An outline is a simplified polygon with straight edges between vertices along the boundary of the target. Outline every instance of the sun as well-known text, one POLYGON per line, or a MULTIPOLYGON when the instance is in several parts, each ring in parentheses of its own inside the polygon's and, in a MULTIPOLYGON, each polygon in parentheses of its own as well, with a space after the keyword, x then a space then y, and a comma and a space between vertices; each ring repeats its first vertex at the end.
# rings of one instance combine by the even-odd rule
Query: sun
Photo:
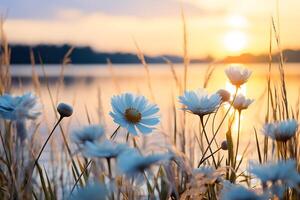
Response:
POLYGON ((247 39, 246 34, 240 31, 231 31, 227 33, 226 33, 224 37, 224 45, 227 50, 234 53, 239 52, 245 48, 247 44, 247 39))

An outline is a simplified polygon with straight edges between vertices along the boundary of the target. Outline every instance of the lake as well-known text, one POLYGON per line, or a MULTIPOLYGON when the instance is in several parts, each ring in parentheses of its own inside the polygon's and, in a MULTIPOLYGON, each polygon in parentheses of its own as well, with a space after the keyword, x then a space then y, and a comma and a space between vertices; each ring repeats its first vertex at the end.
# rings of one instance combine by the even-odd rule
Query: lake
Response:
MULTIPOLYGON (((63 86, 59 84, 59 78, 61 71, 61 66, 57 65, 46 65, 45 69, 51 93, 55 102, 65 102, 74 105, 74 114, 71 119, 66 119, 63 123, 63 127, 71 131, 89 123, 102 123, 109 134, 118 126, 112 122, 109 113, 111 109, 110 102, 110 98, 114 95, 124 92, 132 92, 142 94, 156 102, 160 106, 161 124, 156 131, 155 135, 159 135, 159 133, 172 134, 174 126, 173 121, 173 102, 175 102, 177 115, 181 115, 182 111, 178 102, 179 89, 171 69, 169 65, 161 64, 157 65, 149 65, 149 80, 147 77, 147 73, 143 65, 113 65, 111 68, 106 65, 70 65, 65 67, 63 73, 65 77, 63 86), (152 96, 149 87, 149 81, 152 89, 152 96), (57 91, 58 85, 60 85, 58 93, 57 91)), ((248 143, 255 144, 253 126, 259 131, 265 119, 266 107, 266 93, 267 85, 268 63, 264 64, 257 64, 241 65, 252 70, 252 75, 246 85, 241 88, 241 92, 249 98, 255 99, 254 103, 246 110, 242 114, 241 137, 243 145, 248 143)), ((53 126, 55 117, 52 107, 47 86, 41 66, 35 66, 35 71, 39 75, 41 83, 40 89, 41 95, 41 100, 44 105, 44 115, 38 120, 42 123, 41 130, 49 129, 53 126)), ((12 66, 11 71, 13 78, 13 91, 18 94, 27 91, 34 91, 34 86, 31 81, 32 71, 32 66, 19 65, 17 66, 12 66)), ((294 109, 298 99, 300 80, 300 64, 286 64, 286 80, 289 102, 294 109)), ((230 91, 234 91, 223 70, 229 65, 215 65, 213 74, 206 89, 210 92, 214 92, 222 88, 230 91)), ((188 70, 187 81, 187 89, 193 89, 202 88, 208 64, 191 64, 188 70)), ((189 135, 193 135, 198 130, 199 122, 198 118, 188 113, 187 122, 187 131, 189 135)), ((280 83, 277 64, 273 64, 272 69, 272 83, 279 87, 280 83)), ((177 63, 174 67, 178 79, 183 80, 183 65, 177 63)), ((223 128, 218 137, 219 142, 225 139, 225 135, 226 127, 223 128)), ((61 141, 59 133, 55 138, 61 141)), ((165 140, 160 140, 155 143, 163 142, 169 142, 165 140)), ((194 142, 192 136, 188 142, 194 142)), ((255 145, 250 145, 250 148, 255 148, 255 145)), ((250 150, 250 156, 254 152, 250 150)))

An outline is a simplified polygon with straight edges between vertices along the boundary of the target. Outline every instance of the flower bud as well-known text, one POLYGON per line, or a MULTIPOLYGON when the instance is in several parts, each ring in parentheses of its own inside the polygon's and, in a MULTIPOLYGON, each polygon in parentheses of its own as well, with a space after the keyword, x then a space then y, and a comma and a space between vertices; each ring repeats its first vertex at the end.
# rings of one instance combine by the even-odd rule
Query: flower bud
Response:
POLYGON ((226 140, 224 140, 221 144, 221 149, 224 150, 228 150, 228 144, 226 140))
POLYGON ((219 94, 221 98, 222 102, 226 102, 230 100, 230 94, 227 90, 223 89, 221 89, 217 91, 217 94, 219 94))
POLYGON ((64 103, 60 103, 57 107, 57 110, 61 117, 67 117, 71 116, 73 112, 73 108, 69 105, 64 103))
POLYGON ((245 95, 240 94, 238 95, 237 95, 233 103, 234 110, 235 109, 239 111, 239 112, 243 110, 248 108, 250 104, 252 104, 254 100, 253 99, 249 99, 244 96, 245 95))

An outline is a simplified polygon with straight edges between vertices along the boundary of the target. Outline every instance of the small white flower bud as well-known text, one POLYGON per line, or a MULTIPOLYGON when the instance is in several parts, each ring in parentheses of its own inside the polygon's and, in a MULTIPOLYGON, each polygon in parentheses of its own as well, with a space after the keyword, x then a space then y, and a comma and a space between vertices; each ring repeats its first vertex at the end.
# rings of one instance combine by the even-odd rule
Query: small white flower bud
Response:
POLYGON ((224 150, 228 150, 228 144, 226 140, 224 140, 221 144, 221 149, 224 150))
POLYGON ((244 96, 245 95, 240 94, 238 95, 237 95, 233 103, 233 106, 236 110, 240 111, 248 108, 251 103, 253 103, 254 100, 253 99, 249 99, 244 96))
POLYGON ((221 100, 224 102, 226 102, 230 100, 230 94, 227 90, 223 89, 221 89, 217 91, 217 95, 218 93, 221 97, 221 100))
POLYGON ((73 111, 73 110, 72 106, 69 105, 64 103, 60 103, 57 107, 57 109, 58 113, 62 116, 60 117, 68 117, 72 115, 73 111))

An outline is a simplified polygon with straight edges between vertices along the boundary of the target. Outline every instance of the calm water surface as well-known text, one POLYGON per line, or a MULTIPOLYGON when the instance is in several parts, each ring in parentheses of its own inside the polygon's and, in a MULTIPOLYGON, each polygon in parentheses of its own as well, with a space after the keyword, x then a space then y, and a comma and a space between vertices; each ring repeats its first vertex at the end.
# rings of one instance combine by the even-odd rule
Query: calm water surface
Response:
MULTIPOLYGON (((149 65, 150 77, 150 81, 153 95, 151 95, 145 68, 141 65, 114 65, 112 69, 105 65, 70 65, 65 68, 63 74, 65 75, 64 84, 57 91, 61 70, 61 66, 57 65, 46 65, 45 70, 47 75, 51 93, 55 102, 66 102, 74 105, 74 116, 64 121, 63 126, 65 130, 71 131, 89 123, 101 123, 105 125, 108 132, 112 131, 118 126, 113 124, 108 112, 111 110, 110 101, 111 96, 123 92, 132 92, 142 94, 153 100, 160 106, 161 124, 156 131, 155 135, 159 137, 159 133, 163 133, 171 135, 173 132, 173 103, 174 101, 179 115, 182 112, 178 103, 179 88, 174 79, 169 65, 149 65)), ((247 110, 242 113, 242 130, 241 132, 242 144, 255 144, 254 137, 253 126, 260 130, 263 123, 266 111, 266 80, 268 69, 268 64, 252 64, 250 65, 243 65, 253 71, 252 75, 248 83, 240 91, 250 98, 255 99, 255 102, 247 110)), ((45 115, 38 120, 42 122, 41 130, 45 130, 53 125, 55 116, 52 107, 43 72, 41 66, 36 66, 35 71, 39 75, 41 82, 41 100, 44 105, 44 111, 45 115)), ((31 66, 13 66, 11 72, 14 78, 14 84, 13 89, 15 93, 21 93, 24 91, 34 91, 34 87, 31 80, 32 72, 31 66)), ((300 82, 300 64, 286 64, 286 74, 288 95, 290 106, 295 107, 298 97, 300 82)), ((235 90, 229 83, 224 72, 227 65, 216 65, 214 72, 208 84, 207 91, 212 92, 222 88, 232 91, 235 90)), ((202 88, 208 64, 192 64, 188 70, 188 78, 187 83, 188 89, 193 89, 202 88)), ((191 136, 189 142, 193 143, 193 135, 198 134, 199 120, 194 116, 188 115, 187 126, 188 134, 191 136)), ((272 80, 275 85, 280 86, 280 81, 276 64, 274 64, 272 71, 272 80)), ((183 70, 183 65, 174 65, 178 79, 182 80, 183 70)), ((218 140, 221 141, 225 138, 226 127, 220 132, 218 140)), ((61 141, 59 133, 55 139, 61 141)), ((256 146, 250 145, 250 150, 256 146)), ((251 157, 251 153, 256 151, 249 151, 251 157)), ((158 143, 163 141, 161 140, 155 142, 158 143)), ((211 130, 210 125, 208 130, 211 130)))

